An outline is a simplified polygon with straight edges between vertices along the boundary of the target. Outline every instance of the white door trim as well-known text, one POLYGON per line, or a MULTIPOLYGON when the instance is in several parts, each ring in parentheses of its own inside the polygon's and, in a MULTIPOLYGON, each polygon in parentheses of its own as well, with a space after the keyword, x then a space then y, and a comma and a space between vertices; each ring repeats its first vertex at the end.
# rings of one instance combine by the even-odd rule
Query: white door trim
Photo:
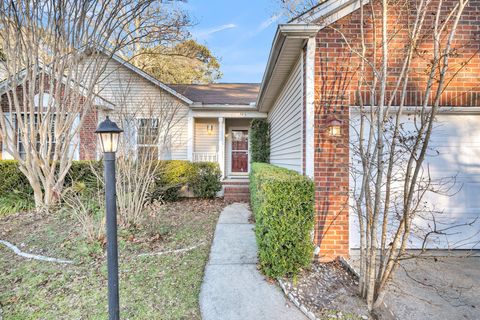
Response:
POLYGON ((239 130, 246 130, 249 136, 250 130, 249 126, 231 126, 233 127, 229 127, 228 132, 227 151, 227 155, 229 158, 229 164, 228 168, 226 168, 227 175, 236 176, 246 176, 249 174, 250 170, 250 162, 251 158, 250 149, 250 139, 248 139, 248 150, 247 171, 246 173, 242 173, 232 172, 232 166, 233 162, 232 155, 232 131, 239 130))

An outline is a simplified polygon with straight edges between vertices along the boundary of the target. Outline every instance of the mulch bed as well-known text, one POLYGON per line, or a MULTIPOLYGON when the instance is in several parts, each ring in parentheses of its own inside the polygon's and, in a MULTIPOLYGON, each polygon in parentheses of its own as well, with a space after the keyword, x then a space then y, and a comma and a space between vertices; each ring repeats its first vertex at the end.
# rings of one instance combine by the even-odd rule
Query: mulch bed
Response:
POLYGON ((332 262, 330 263, 314 263, 309 270, 305 270, 295 279, 284 279, 284 283, 287 291, 296 299, 318 318, 323 319, 371 319, 365 303, 358 295, 358 278, 338 262, 332 262))

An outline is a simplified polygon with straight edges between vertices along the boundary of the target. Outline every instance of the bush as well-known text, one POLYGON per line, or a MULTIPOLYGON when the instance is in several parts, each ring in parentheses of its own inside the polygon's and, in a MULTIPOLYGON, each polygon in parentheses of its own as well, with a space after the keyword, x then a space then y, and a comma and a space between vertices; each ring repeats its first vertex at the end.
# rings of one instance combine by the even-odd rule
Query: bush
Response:
POLYGON ((187 185, 194 175, 195 169, 191 162, 182 160, 171 160, 167 161, 159 161, 155 176, 155 181, 150 194, 150 200, 176 201, 180 196, 180 190, 187 185))
POLYGON ((0 196, 0 217, 4 215, 12 214, 20 212, 25 212, 33 209, 35 206, 33 199, 31 195, 20 194, 16 192, 11 193, 0 196))
POLYGON ((195 173, 192 178, 189 184, 193 192, 196 197, 205 198, 214 198, 219 191, 220 191, 222 187, 220 179, 222 174, 220 169, 218 163, 204 162, 200 162, 198 163, 194 163, 195 173))
POLYGON ((68 174, 65 179, 65 186, 68 187, 75 183, 84 183, 87 187, 96 188, 98 185, 98 183, 102 183, 103 171, 103 162, 94 160, 88 161, 81 160, 83 161, 73 161, 68 174))
POLYGON ((270 152, 269 124, 266 119, 255 119, 251 121, 250 136, 251 162, 260 162, 267 163, 269 162, 270 152))
POLYGON ((253 163, 250 175, 250 182, 251 202, 256 222, 255 230, 259 251, 260 268, 268 277, 276 277, 298 274, 301 268, 308 266, 311 262, 313 254, 313 244, 310 235, 314 225, 314 184, 310 179, 293 171, 267 164, 253 163))
POLYGON ((18 194, 19 196, 23 195, 31 197, 33 195, 33 191, 29 184, 28 180, 25 176, 19 169, 17 161, 11 160, 0 160, 0 197, 14 193, 18 194))
POLYGON ((205 198, 211 198, 215 197, 216 193, 221 190, 221 172, 217 163, 204 162, 196 163, 180 160, 170 160, 168 161, 160 161, 157 170, 154 185, 150 193, 150 200, 176 201, 180 197, 182 188, 190 188, 196 197, 205 198))

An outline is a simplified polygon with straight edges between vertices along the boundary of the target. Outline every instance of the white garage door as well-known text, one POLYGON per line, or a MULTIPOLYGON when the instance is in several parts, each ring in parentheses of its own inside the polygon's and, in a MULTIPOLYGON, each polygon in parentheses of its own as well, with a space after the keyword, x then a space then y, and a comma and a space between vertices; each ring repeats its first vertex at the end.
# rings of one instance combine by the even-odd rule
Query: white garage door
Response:
MULTIPOLYGON (((423 167, 429 170, 432 182, 442 186, 443 195, 429 191, 424 198, 426 209, 420 216, 414 219, 414 229, 410 237, 409 248, 421 248, 425 234, 435 230, 443 230, 445 234, 429 235, 426 247, 433 249, 465 249, 480 248, 480 115, 443 114, 438 116, 433 133, 427 158, 423 167)), ((359 248, 359 237, 356 213, 350 210, 350 248, 359 248)), ((403 130, 414 131, 414 123, 411 116, 404 116, 402 122, 406 123, 403 130)), ((358 145, 358 135, 352 127, 350 138, 350 143, 358 145)), ((352 112, 351 117, 351 126, 358 126, 359 116, 352 112)), ((353 151, 351 151, 351 160, 353 165, 358 165, 353 151)), ((355 183, 352 177, 350 185, 352 189, 355 183)), ((390 223, 395 226, 395 220, 390 223)))

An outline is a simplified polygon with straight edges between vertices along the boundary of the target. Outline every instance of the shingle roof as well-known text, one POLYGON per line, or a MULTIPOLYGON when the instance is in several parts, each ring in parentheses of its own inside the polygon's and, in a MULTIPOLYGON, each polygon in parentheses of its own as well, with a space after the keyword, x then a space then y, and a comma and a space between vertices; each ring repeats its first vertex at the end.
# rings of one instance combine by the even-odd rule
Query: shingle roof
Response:
POLYGON ((214 84, 208 84, 202 85, 198 84, 176 85, 169 85, 171 88, 195 102, 200 102, 204 104, 219 104, 242 105, 249 105, 255 102, 259 93, 260 85, 259 83, 216 83, 214 84))

